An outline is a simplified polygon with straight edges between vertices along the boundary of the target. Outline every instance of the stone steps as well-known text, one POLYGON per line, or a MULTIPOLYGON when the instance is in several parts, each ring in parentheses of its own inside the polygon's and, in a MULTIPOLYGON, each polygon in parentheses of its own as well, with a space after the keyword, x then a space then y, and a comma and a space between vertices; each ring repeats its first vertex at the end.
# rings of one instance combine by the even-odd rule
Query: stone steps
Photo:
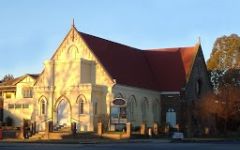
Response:
POLYGON ((41 132, 37 133, 33 135, 30 137, 29 138, 29 139, 34 140, 39 140, 44 139, 45 135, 45 133, 44 132, 41 132))

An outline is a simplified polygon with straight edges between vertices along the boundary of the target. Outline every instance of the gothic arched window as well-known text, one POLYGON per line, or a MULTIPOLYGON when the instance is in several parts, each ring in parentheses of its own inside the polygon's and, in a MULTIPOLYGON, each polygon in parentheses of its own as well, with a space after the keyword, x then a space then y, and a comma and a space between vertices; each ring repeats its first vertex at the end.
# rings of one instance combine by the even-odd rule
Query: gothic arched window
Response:
POLYGON ((79 102, 79 114, 84 114, 84 101, 81 99, 79 102))
POLYGON ((148 102, 147 98, 144 98, 144 101, 142 103, 142 119, 143 121, 147 121, 147 115, 148 109, 149 105, 148 107, 148 102))
POLYGON ((47 103, 46 105, 46 100, 42 99, 41 101, 40 108, 40 113, 41 115, 45 115, 46 113, 47 103))
POLYGON ((134 96, 131 96, 128 101, 127 106, 127 116, 129 117, 127 117, 129 121, 134 121, 135 118, 134 113, 136 110, 135 111, 136 105, 136 100, 134 96))
POLYGON ((98 110, 98 106, 96 101, 94 104, 94 114, 97 115, 98 110))
POLYGON ((196 96, 199 97, 201 96, 201 92, 203 91, 201 91, 202 85, 200 84, 202 84, 200 79, 198 79, 195 84, 195 88, 196 96))

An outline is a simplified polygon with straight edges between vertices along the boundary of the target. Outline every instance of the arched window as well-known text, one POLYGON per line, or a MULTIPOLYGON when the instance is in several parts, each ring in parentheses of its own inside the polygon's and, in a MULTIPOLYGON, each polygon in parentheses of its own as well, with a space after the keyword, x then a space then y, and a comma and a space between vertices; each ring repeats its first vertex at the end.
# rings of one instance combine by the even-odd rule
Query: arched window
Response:
POLYGON ((84 114, 84 101, 81 99, 79 102, 79 114, 84 114))
POLYGON ((96 101, 94 104, 94 114, 97 115, 98 111, 98 107, 97 109, 98 106, 96 101))
POLYGON ((134 115, 136 104, 136 100, 134 96, 131 96, 128 101, 127 106, 127 111, 128 117, 127 117, 129 121, 134 121, 135 117, 134 115))
POLYGON ((201 83, 202 85, 201 80, 202 79, 198 79, 197 81, 196 79, 195 88, 196 96, 199 97, 201 96, 201 91, 202 93, 201 89, 202 87, 201 83))
POLYGON ((153 109, 153 116, 154 122, 159 122, 159 115, 160 117, 159 110, 159 105, 157 100, 153 101, 152 107, 153 109))
POLYGON ((46 113, 47 103, 46 105, 46 100, 42 99, 40 105, 40 113, 41 115, 45 115, 46 113))
MULTIPOLYGON (((80 115, 89 113, 89 110, 86 108, 89 108, 89 105, 87 101, 85 96, 81 94, 82 95, 79 95, 76 101, 77 105, 76 107, 79 107, 77 108, 78 110, 78 114, 80 115)), ((94 111, 93 109, 92 111, 94 111)))
POLYGON ((142 103, 142 119, 143 121, 147 121, 147 117, 148 107, 148 102, 147 98, 144 98, 144 101, 142 103))
POLYGON ((131 102, 129 100, 127 103, 127 117, 128 121, 130 121, 132 117, 131 116, 131 102))
POLYGON ((76 59, 78 54, 78 50, 77 46, 73 45, 69 47, 68 50, 68 56, 69 58, 76 59))
POLYGON ((135 103, 134 105, 134 100, 132 100, 131 103, 130 107, 131 105, 131 113, 130 111, 132 120, 134 120, 134 110, 135 112, 134 107, 135 103))

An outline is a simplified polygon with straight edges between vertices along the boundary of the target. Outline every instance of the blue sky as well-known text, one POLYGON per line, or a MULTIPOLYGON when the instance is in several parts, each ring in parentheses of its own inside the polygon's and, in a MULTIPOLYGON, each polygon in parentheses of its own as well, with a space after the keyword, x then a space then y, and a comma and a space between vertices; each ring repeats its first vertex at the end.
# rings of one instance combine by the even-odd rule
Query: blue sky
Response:
POLYGON ((188 46, 194 45, 200 36, 205 58, 207 60, 210 56, 213 45, 216 38, 223 35, 228 35, 233 33, 240 34, 240 21, 239 17, 240 11, 239 7, 240 5, 240 0, 117 0, 40 0, 36 1, 30 0, 0 0, 0 79, 6 74, 10 73, 16 76, 22 75, 28 73, 40 73, 43 68, 43 61, 50 58, 69 30, 73 17, 75 20, 75 25, 79 31, 85 32, 91 34, 139 48, 156 48, 165 47, 188 46))

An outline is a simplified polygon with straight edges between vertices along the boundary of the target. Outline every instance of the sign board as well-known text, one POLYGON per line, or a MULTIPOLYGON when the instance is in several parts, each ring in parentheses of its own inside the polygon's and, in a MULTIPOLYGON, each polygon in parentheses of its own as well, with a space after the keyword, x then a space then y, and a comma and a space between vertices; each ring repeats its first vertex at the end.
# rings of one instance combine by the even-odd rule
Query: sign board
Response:
POLYGON ((126 120, 127 116, 126 118, 127 115, 126 102, 124 99, 120 98, 117 98, 112 101, 111 112, 111 124, 122 124, 127 123, 127 118, 126 120))
POLYGON ((113 100, 112 103, 113 105, 120 106, 126 105, 126 101, 124 99, 120 98, 117 98, 113 100))
POLYGON ((126 119, 121 118, 120 120, 119 118, 119 123, 122 124, 123 124, 127 123, 127 119, 125 118, 126 119))
POLYGON ((125 118, 126 119, 122 118, 121 119, 119 118, 111 118, 111 124, 123 124, 127 123, 127 119, 125 118))

